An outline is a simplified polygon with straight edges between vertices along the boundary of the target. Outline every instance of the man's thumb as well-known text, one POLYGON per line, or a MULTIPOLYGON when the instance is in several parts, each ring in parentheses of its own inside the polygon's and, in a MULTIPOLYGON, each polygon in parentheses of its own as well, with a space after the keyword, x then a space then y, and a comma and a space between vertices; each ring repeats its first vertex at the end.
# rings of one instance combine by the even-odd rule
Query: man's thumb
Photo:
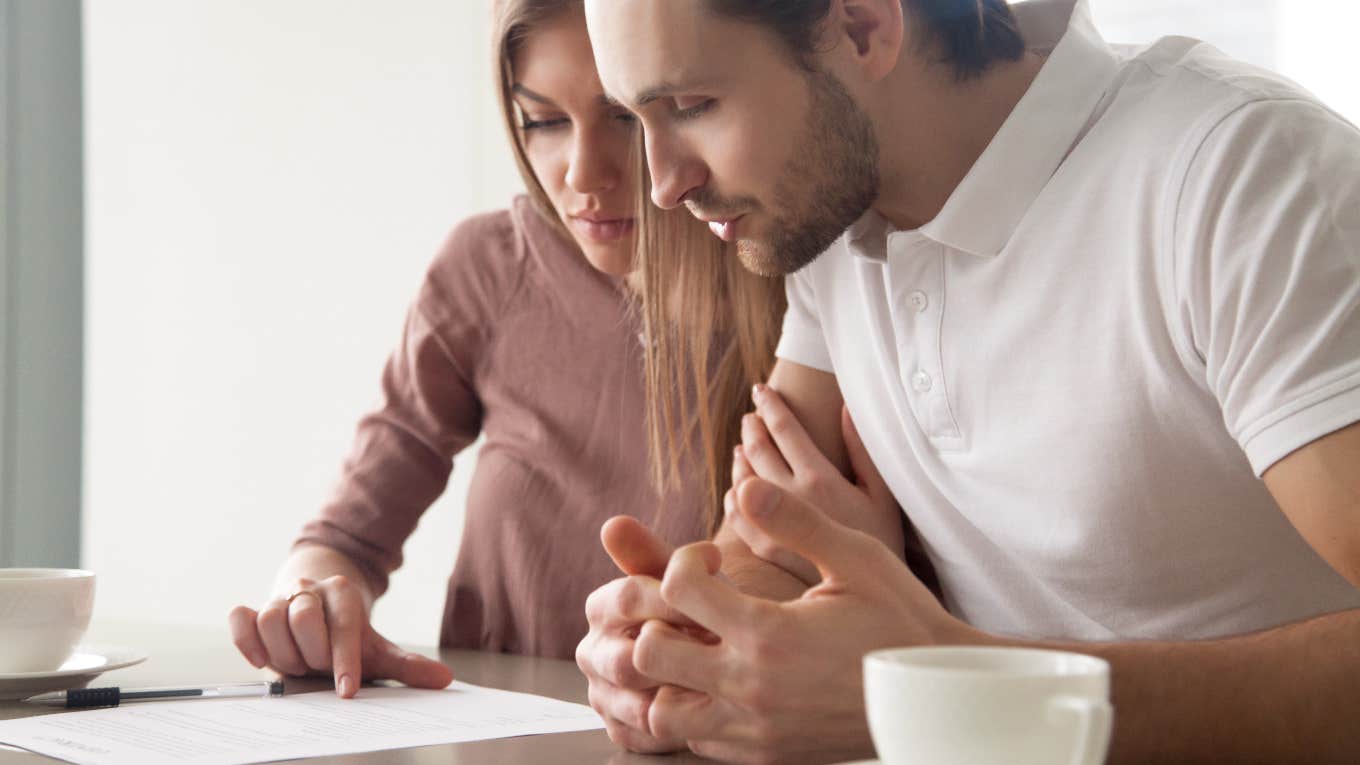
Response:
POLYGON ((617 516, 606 521, 601 530, 601 539, 606 552, 625 575, 640 575, 661 578, 664 574, 672 551, 670 547, 635 518, 628 516, 617 516))
POLYGON ((861 554, 858 543, 862 535, 831 520, 820 510, 783 491, 773 484, 760 478, 749 478, 737 487, 737 506, 748 520, 778 546, 805 558, 816 566, 824 580, 834 577, 843 579, 855 570, 855 562, 861 554))

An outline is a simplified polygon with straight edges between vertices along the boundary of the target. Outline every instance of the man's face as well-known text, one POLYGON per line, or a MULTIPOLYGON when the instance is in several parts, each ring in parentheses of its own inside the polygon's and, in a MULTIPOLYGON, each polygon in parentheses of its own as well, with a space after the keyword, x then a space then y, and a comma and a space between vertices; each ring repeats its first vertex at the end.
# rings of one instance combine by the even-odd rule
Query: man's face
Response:
POLYGON ((636 113, 644 126, 654 203, 666 209, 683 203, 721 239, 738 242, 738 253, 748 269, 768 275, 791 273, 814 259, 872 204, 878 192, 877 148, 869 121, 842 86, 827 72, 810 72, 793 60, 779 39, 763 28, 712 14, 700 1, 648 0, 587 0, 587 18, 600 76, 606 91, 636 113))

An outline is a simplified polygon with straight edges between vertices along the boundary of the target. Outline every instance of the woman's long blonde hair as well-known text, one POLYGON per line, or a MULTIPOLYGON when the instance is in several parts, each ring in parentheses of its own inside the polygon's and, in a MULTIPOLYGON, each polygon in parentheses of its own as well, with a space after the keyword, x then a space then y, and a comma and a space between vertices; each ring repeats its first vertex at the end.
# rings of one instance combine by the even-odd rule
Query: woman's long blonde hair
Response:
POLYGON ((662 211, 651 203, 646 163, 639 161, 638 240, 636 254, 644 329, 648 435, 654 481, 661 487, 679 485, 684 467, 703 457, 709 501, 707 523, 710 534, 720 527, 722 498, 729 484, 734 449, 740 442, 740 419, 750 409, 750 388, 769 377, 786 304, 783 279, 758 276, 743 267, 733 251, 684 209, 662 211))
POLYGON ((570 235, 561 221, 548 196, 529 163, 522 138, 520 118, 512 90, 515 81, 513 67, 515 55, 534 29, 566 12, 580 8, 583 0, 495 0, 492 30, 493 69, 497 78, 496 89, 504 126, 508 135, 517 167, 522 178, 528 197, 539 214, 570 241, 570 235))
MULTIPOLYGON (((733 450, 740 441, 740 418, 749 408, 749 388, 769 376, 785 304, 782 279, 761 278, 747 271, 725 245, 683 209, 664 211, 652 206, 640 133, 631 161, 640 179, 636 246, 635 305, 643 323, 647 430, 651 476, 659 491, 685 484, 687 467, 701 461, 705 470, 707 526, 712 533, 720 524, 722 498, 730 481, 733 450)), ((513 92, 515 54, 534 29, 563 13, 581 8, 582 0, 496 0, 493 28, 494 70, 497 74, 497 95, 516 162, 529 197, 540 215, 571 240, 525 154, 513 92)))

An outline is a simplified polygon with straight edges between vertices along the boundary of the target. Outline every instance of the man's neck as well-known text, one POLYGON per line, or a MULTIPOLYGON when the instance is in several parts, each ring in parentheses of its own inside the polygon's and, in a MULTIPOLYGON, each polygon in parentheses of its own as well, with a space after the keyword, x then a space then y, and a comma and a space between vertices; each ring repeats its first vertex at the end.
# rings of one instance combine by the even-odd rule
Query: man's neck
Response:
POLYGON ((996 64, 977 78, 961 82, 955 80, 947 65, 906 64, 889 86, 888 103, 875 122, 880 150, 881 187, 879 197, 872 208, 898 229, 916 229, 934 218, 1000 129, 1037 76, 1045 58, 1029 52, 1019 61, 996 64))

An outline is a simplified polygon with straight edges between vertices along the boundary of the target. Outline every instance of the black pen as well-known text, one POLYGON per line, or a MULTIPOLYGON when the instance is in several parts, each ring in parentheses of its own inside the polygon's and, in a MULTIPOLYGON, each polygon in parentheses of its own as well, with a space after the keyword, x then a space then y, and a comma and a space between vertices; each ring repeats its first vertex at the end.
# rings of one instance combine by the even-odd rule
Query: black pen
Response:
POLYGON ((134 689, 122 689, 118 687, 90 688, 44 693, 23 699, 26 703, 72 708, 117 706, 121 703, 168 700, 181 700, 198 698, 257 697, 282 696, 284 690, 282 681, 262 681, 256 682, 203 687, 165 687, 134 689))

